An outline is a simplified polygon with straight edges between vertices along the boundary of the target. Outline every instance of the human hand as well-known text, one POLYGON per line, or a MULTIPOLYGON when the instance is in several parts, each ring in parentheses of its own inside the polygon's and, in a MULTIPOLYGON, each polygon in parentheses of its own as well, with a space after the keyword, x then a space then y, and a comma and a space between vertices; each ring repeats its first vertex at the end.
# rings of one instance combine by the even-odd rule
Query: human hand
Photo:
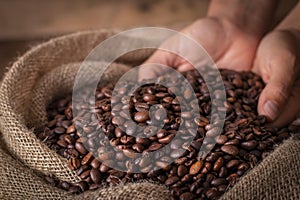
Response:
POLYGON ((272 125, 277 126, 281 126, 285 125, 299 117, 300 117, 300 66, 299 62, 300 56, 300 32, 295 29, 285 29, 281 30, 276 30, 267 35, 262 41, 259 46, 253 70, 261 75, 266 85, 259 98, 258 109, 259 114, 268 116, 272 122, 272 125))
MULTIPOLYGON (((212 17, 207 17, 209 18, 200 19, 181 31, 186 36, 193 40, 202 46, 207 52, 217 65, 220 68, 227 68, 237 70, 250 70, 252 66, 257 47, 260 39, 257 35, 244 32, 240 27, 225 19, 221 19, 212 17)), ((194 67, 185 58, 191 58, 194 64, 203 63, 207 58, 206 54, 197 52, 192 50, 183 37, 177 36, 175 35, 164 43, 161 48, 181 53, 178 55, 162 50, 158 50, 143 64, 157 63, 168 66, 173 67, 181 72, 190 70, 194 67)), ((139 79, 151 78, 164 73, 163 69, 155 66, 147 65, 140 70, 139 75, 139 79)))

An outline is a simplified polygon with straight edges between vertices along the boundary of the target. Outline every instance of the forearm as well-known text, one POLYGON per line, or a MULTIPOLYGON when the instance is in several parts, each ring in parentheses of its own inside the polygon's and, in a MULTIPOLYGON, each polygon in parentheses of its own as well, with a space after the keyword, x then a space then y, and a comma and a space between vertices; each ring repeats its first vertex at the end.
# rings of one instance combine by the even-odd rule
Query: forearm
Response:
POLYGON ((278 26, 276 29, 282 30, 283 29, 290 29, 298 31, 300 31, 300 1, 289 14, 278 26))
POLYGON ((208 17, 216 17, 227 20, 239 27, 246 32, 254 35, 258 37, 262 37, 266 33, 270 27, 272 20, 277 4, 278 0, 212 0, 208 12, 208 17))

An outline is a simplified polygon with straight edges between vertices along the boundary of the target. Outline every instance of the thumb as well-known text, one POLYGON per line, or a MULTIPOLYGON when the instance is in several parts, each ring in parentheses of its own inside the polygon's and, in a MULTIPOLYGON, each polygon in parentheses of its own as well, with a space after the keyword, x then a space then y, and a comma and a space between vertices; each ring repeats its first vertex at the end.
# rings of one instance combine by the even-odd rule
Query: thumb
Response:
POLYGON ((269 121, 273 121, 277 119, 280 114, 287 103, 289 97, 291 93, 293 85, 297 75, 296 60, 296 48, 293 36, 287 32, 277 31, 270 34, 264 38, 259 47, 257 53, 254 69, 259 73, 260 73, 263 79, 266 83, 266 86, 262 92, 259 99, 258 106, 258 114, 267 116, 269 121))

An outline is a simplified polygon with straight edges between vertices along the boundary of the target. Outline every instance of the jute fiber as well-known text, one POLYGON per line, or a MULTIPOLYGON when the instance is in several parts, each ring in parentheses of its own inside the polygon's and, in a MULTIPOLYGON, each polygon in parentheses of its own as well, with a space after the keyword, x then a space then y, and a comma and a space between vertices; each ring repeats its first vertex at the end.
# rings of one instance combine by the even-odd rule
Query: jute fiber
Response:
MULTIPOLYGON (((34 130, 45 124, 47 120, 46 113, 46 107, 50 102, 71 92, 76 74, 81 63, 93 48, 107 38, 116 33, 112 31, 98 31, 96 32, 83 32, 70 35, 51 40, 34 48, 17 60, 6 74, 0 86, 0 128, 1 134, 0 165, 0 199, 133 199, 169 199, 170 193, 166 187, 148 182, 133 183, 94 191, 89 191, 77 196, 71 195, 64 191, 47 184, 41 179, 41 174, 54 174, 58 179, 75 183, 81 179, 71 170, 67 166, 67 160, 54 152, 37 139, 34 130)), ((299 185, 300 145, 298 140, 290 139, 278 148, 257 167, 249 173, 245 177, 223 196, 223 199, 257 199, 261 198, 272 199, 299 199, 300 190, 299 185)), ((118 59, 105 73, 101 81, 113 83, 131 67, 143 62, 154 51, 150 50, 140 50, 125 55, 118 59)), ((103 67, 107 65, 106 61, 100 62, 96 61, 85 64, 96 64, 103 67)), ((137 38, 137 42, 144 43, 150 41, 137 38)), ((108 53, 115 49, 107 49, 108 53)))

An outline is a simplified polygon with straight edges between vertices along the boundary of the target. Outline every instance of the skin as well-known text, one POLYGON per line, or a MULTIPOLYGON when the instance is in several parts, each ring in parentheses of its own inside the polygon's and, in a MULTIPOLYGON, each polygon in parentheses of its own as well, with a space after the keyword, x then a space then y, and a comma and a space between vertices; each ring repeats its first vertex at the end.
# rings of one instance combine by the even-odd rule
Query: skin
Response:
MULTIPOLYGON (((300 98, 299 59, 300 43, 300 13, 300 3, 290 13, 275 29, 270 31, 270 26, 277 2, 274 0, 254 0, 250 1, 238 0, 212 0, 208 12, 207 17, 196 21, 192 24, 181 31, 185 35, 203 46, 219 68, 226 68, 239 71, 246 70, 251 70, 261 75, 266 85, 259 99, 258 110, 258 114, 267 116, 272 125, 277 126, 283 126, 290 122, 300 115, 300 105, 298 101, 300 98)), ((205 57, 201 55, 189 55, 193 54, 185 44, 179 37, 173 36, 161 45, 161 47, 176 51, 183 52, 181 56, 161 50, 157 50, 144 64, 149 64, 141 69, 139 73, 139 79, 152 78, 164 73, 162 69, 151 65, 151 63, 157 63, 173 67, 181 72, 187 71, 193 68, 191 64, 184 59, 184 57, 192 57, 196 63, 201 63, 205 57)))

